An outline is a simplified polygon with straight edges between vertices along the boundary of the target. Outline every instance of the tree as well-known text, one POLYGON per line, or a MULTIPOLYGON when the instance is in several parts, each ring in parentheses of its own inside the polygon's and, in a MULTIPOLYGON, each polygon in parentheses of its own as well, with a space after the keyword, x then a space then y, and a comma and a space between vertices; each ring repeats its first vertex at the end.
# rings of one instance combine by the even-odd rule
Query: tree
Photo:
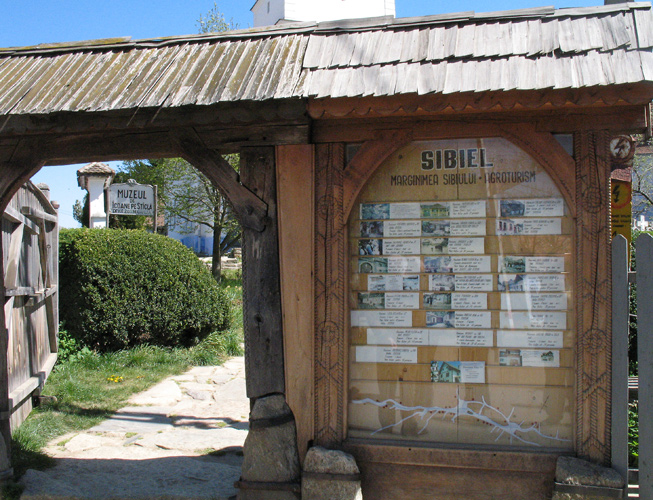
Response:
MULTIPOLYGON (((118 174, 135 180, 140 183, 157 184, 159 191, 159 201, 168 222, 178 233, 193 232, 195 226, 205 226, 213 231, 213 245, 212 274, 216 280, 220 282, 221 272, 221 257, 235 246, 240 240, 241 228, 229 204, 209 179, 187 162, 180 158, 158 160, 132 161, 123 163, 118 174)), ((225 155, 226 160, 238 171, 239 155, 225 155)))
POLYGON ((87 192, 83 200, 84 201, 76 200, 73 206, 73 218, 83 227, 89 227, 89 197, 87 192))
POLYGON ((198 31, 200 34, 204 34, 227 31, 236 29, 240 26, 231 19, 227 22, 224 17, 224 16, 219 10, 217 3, 214 2, 214 6, 208 11, 206 15, 201 15, 197 21, 198 31))
MULTIPOLYGON (((633 161, 632 182, 633 204, 633 218, 650 211, 653 206, 653 156, 649 152, 642 154, 636 154, 633 161)), ((635 136, 636 143, 640 151, 646 148, 650 151, 653 139, 648 139, 643 136, 635 136)))

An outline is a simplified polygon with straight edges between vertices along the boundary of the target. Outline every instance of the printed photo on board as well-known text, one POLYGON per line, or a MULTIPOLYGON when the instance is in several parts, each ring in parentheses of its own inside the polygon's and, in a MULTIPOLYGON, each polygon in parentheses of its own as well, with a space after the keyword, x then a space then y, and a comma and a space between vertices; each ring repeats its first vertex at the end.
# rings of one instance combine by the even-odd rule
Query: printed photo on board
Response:
POLYGON ((511 220, 512 219, 498 219, 496 222, 496 235, 518 235, 523 233, 523 223, 511 220))
POLYGON ((450 221, 442 221, 426 220, 422 222, 422 236, 448 236, 451 231, 450 225, 450 221))
POLYGON ((403 291, 418 291, 420 288, 420 279, 419 275, 414 275, 410 276, 403 276, 403 291))
POLYGON ((521 350, 500 350, 499 357, 499 366, 522 366, 521 350))
POLYGON ((429 277, 429 290, 434 291, 455 291, 455 276, 448 274, 435 274, 430 276, 429 277))
POLYGON ((450 309, 451 307, 452 297, 451 293, 423 293, 423 305, 425 309, 450 309))
POLYGON ((360 236, 366 238, 379 237, 383 237, 384 233, 384 225, 383 221, 372 221, 368 222, 360 222, 360 236))
POLYGON ((501 264, 499 272, 506 273, 522 273, 526 271, 526 258, 524 257, 506 256, 501 259, 501 264))
POLYGON ((358 241, 359 255, 379 255, 383 254, 382 249, 383 240, 379 239, 362 239, 358 241))
POLYGON ((453 271, 453 261, 451 257, 424 257, 424 268, 426 273, 449 273, 453 271))
POLYGON ((379 257, 362 257, 358 259, 358 263, 359 273, 367 274, 372 273, 388 273, 388 259, 379 257))
POLYGON ((387 203, 362 203, 361 206, 361 219, 367 219, 365 220, 376 219, 390 219, 390 205, 387 203))
POLYGON ((461 383, 461 370, 460 361, 431 361, 431 381, 441 383, 461 383))
POLYGON ((446 312, 426 312, 426 323, 427 327, 444 328, 455 328, 455 311, 448 311, 446 312))
POLYGON ((524 291, 524 275, 517 274, 505 275, 500 274, 498 277, 498 291, 524 291))
POLYGON ((448 204, 440 203, 422 203, 420 206, 422 218, 442 218, 449 217, 450 213, 450 208, 448 204))
POLYGON ((358 309, 385 309, 385 293, 358 293, 358 309))
POLYGON ((508 217, 523 216, 525 212, 525 206, 524 202, 516 200, 500 200, 500 211, 501 217, 508 217))
POLYGON ((431 255, 444 254, 448 253, 449 238, 423 238, 421 241, 421 253, 431 255))

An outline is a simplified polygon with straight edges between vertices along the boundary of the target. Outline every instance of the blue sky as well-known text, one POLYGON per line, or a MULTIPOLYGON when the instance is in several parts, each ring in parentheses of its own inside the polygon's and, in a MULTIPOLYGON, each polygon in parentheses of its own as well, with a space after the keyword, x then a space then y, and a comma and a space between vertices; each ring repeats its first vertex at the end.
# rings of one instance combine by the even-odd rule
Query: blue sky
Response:
MULTIPOLYGON (((192 34, 198 32, 197 21, 201 14, 206 14, 213 6, 213 0, 160 0, 156 2, 139 0, 0 0, 0 47, 28 46, 43 43, 86 40, 127 36, 137 39, 192 34)), ((450 12, 470 11, 483 12, 553 5, 557 8, 602 5, 602 0, 569 0, 550 2, 543 0, 461 0, 455 3, 429 0, 395 0, 397 17, 432 15, 450 12)), ((81 199, 85 193, 76 185, 76 170, 84 165, 44 168, 34 178, 34 182, 44 182, 50 185, 53 199, 60 202, 60 227, 76 227, 77 223, 72 217, 72 206, 76 199, 81 199)), ((217 1, 218 7, 227 20, 233 19, 242 28, 250 27, 252 23, 251 7, 255 0, 217 1)))

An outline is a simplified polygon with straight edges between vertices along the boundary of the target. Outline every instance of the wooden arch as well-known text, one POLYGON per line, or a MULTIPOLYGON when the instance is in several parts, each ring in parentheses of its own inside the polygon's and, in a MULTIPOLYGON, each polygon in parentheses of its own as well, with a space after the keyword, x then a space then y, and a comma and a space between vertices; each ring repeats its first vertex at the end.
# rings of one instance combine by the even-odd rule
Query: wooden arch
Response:
MULTIPOLYGON (((79 125, 84 127, 84 131, 60 130, 56 133, 28 136, 0 131, 0 211, 4 211, 16 191, 43 166, 124 159, 182 157, 205 174, 230 202, 243 228, 244 293, 245 297, 244 326, 246 344, 247 394, 252 401, 264 396, 285 393, 282 323, 281 316, 275 177, 275 143, 297 141, 296 131, 284 138, 285 132, 270 131, 269 136, 251 145, 229 142, 233 135, 225 139, 211 127, 174 127, 113 129, 105 132, 87 131, 100 126, 81 116, 79 125), (227 151, 239 151, 241 156, 240 173, 236 172, 220 155, 227 151)), ((0 434, 4 441, 0 443, 0 464, 9 463, 10 424, 7 416, 11 411, 7 395, 7 378, 1 375, 7 372, 7 337, 0 335, 0 434)), ((242 137, 252 137, 242 125, 238 134, 242 137)), ((5 324, 4 309, 0 314, 0 324, 5 324)), ((0 293, 5 297, 4 286, 0 285, 0 293)))
POLYGON ((575 163, 573 159, 550 133, 536 131, 534 126, 504 124, 500 125, 479 123, 471 125, 458 124, 447 127, 445 134, 442 128, 436 128, 427 124, 409 129, 385 130, 379 131, 376 138, 365 142, 346 167, 343 180, 344 202, 344 220, 347 220, 360 191, 376 170, 392 153, 413 141, 451 139, 502 137, 516 145, 534 158, 546 171, 563 195, 573 218, 576 214, 575 163))

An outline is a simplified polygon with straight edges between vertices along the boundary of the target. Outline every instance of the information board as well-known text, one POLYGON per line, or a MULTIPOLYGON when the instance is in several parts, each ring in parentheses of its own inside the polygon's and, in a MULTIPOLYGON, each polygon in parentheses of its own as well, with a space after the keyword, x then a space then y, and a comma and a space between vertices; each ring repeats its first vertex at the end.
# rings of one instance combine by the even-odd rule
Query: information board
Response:
POLYGON ((349 218, 350 282, 350 371, 348 423, 350 437, 504 446, 572 449, 574 394, 573 238, 574 224, 560 191, 544 169, 526 153, 502 138, 415 142, 390 156, 365 185, 349 218))

